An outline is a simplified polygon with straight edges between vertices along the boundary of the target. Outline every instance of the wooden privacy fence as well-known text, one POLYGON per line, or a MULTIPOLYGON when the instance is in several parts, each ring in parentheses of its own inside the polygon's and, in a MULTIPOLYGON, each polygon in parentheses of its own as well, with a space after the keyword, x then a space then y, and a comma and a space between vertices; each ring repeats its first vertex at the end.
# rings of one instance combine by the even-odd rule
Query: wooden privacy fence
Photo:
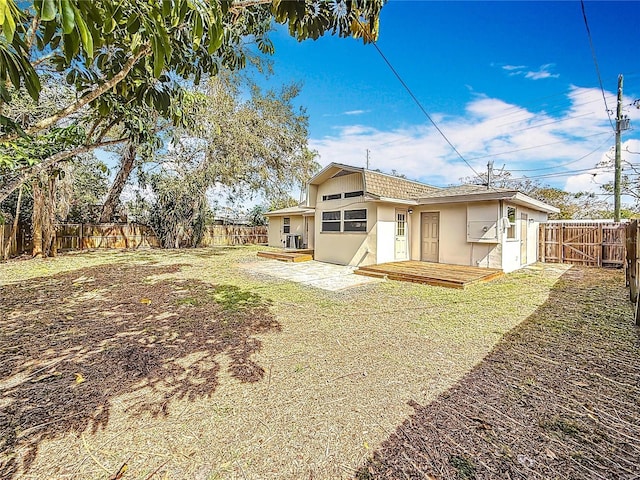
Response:
MULTIPOLYGON (((57 234, 58 250, 112 248, 161 247, 160 242, 155 233, 151 228, 145 225, 133 224, 62 224, 58 226, 57 234)), ((198 246, 202 247, 225 246, 268 243, 267 227, 259 227, 220 225, 207 226, 203 238, 198 246)))
POLYGON ((539 259, 544 262, 551 263, 564 263, 588 266, 607 267, 623 267, 625 263, 625 224, 610 222, 554 223, 540 224, 539 235, 539 259))
POLYGON ((208 226, 202 239, 199 246, 203 247, 216 246, 226 246, 256 244, 264 244, 268 243, 268 230, 266 226, 258 226, 252 227, 248 226, 226 225, 213 225, 208 226))
POLYGON ((103 248, 110 249, 152 247, 159 247, 160 243, 152 229, 145 225, 131 223, 131 224, 59 224, 56 231, 58 250, 98 249, 103 248))
POLYGON ((630 300, 634 305, 635 308, 634 312, 636 325, 640 326, 640 309, 639 305, 640 283, 640 246, 638 243, 638 239, 640 232, 640 226, 638 220, 634 220, 626 225, 626 278, 630 291, 630 300))
MULTIPOLYGON (((89 249, 115 249, 161 247, 160 241, 151 227, 140 224, 130 223, 128 224, 58 224, 56 230, 57 249, 61 251, 89 249)), ((268 243, 268 235, 266 226, 251 227, 247 226, 221 225, 214 225, 207 227, 199 247, 228 246, 268 243)), ((33 247, 29 232, 20 229, 17 236, 17 242, 13 242, 10 249, 9 258, 25 252, 30 252, 33 247)), ((11 225, 0 225, 0 259, 5 248, 9 243, 11 225)))

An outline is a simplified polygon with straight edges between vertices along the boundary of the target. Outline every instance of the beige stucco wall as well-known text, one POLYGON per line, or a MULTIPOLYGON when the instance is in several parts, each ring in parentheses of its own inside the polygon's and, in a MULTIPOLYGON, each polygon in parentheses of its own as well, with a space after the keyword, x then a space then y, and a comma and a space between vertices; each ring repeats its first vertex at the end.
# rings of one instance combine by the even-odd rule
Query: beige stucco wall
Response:
POLYGON ((410 259, 415 260, 421 260, 421 245, 422 241, 421 222, 421 212, 439 212, 440 216, 439 237, 439 251, 438 262, 462 265, 469 265, 471 260, 471 245, 467 241, 467 213, 465 204, 456 204, 454 205, 436 205, 422 206, 414 208, 409 220, 411 236, 410 241, 410 259))
POLYGON ((376 217, 376 204, 368 202, 354 202, 355 199, 345 199, 326 202, 319 201, 315 216, 315 245, 314 258, 319 261, 343 265, 362 266, 376 264, 376 236, 377 232, 376 217), (322 232, 322 212, 339 210, 343 213, 345 209, 349 210, 356 209, 367 209, 367 232, 322 232))
MULTIPOLYGON (((286 238, 287 234, 283 233, 283 217, 279 216, 269 216, 268 235, 268 245, 274 247, 284 248, 286 244, 286 238)), ((293 234, 304 235, 304 220, 302 215, 292 215, 287 217, 290 218, 290 230, 289 234, 293 234)))
POLYGON ((526 213, 531 221, 526 221, 527 237, 527 254, 526 265, 537 262, 537 245, 539 224, 547 219, 548 214, 520 206, 496 201, 459 204, 447 204, 416 207, 410 216, 411 260, 421 260, 421 212, 440 212, 439 262, 457 265, 467 265, 502 269, 507 273, 523 267, 521 256, 521 213, 526 213), (507 206, 514 206, 516 210, 516 239, 507 239, 506 232, 501 223, 501 218, 506 216, 507 206))
POLYGON ((422 206, 413 209, 413 213, 410 217, 410 251, 412 260, 421 260, 422 256, 421 247, 422 242, 421 217, 421 212, 438 212, 440 216, 439 245, 439 262, 457 265, 479 266, 490 268, 502 268, 502 254, 503 246, 500 242, 500 237, 498 232, 499 206, 497 201, 491 202, 479 202, 422 206), (484 226, 487 230, 485 236, 483 230, 484 226))
POLYGON ((322 196, 363 190, 363 182, 361 173, 354 173, 330 179, 317 187, 317 193, 315 198, 310 200, 311 205, 315 200, 315 219, 314 258, 319 261, 336 264, 357 266, 376 264, 377 209, 376 204, 369 202, 363 202, 363 197, 345 198, 323 201, 322 196), (367 232, 322 232, 322 212, 327 211, 341 211, 342 218, 345 210, 353 210, 355 209, 367 209, 367 232))
POLYGON ((505 272, 510 272, 521 268, 524 264, 528 265, 537 262, 538 246, 538 232, 540 223, 547 220, 547 214, 521 206, 504 203, 503 208, 503 215, 506 215, 507 206, 512 206, 516 208, 516 239, 507 239, 503 230, 501 240, 503 251, 503 262, 502 267, 505 272), (523 225, 523 220, 521 220, 521 213, 526 213, 529 220, 533 218, 533 222, 529 221, 526 222, 527 239, 527 254, 526 263, 522 264, 521 251, 522 234, 521 229, 523 225))

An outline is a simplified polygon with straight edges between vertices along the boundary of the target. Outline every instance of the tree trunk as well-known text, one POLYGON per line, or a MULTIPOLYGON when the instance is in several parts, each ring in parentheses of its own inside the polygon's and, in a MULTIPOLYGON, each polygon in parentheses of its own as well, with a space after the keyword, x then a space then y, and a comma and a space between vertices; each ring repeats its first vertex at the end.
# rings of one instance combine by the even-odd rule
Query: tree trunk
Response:
POLYGON ((99 221, 101 223, 110 223, 113 216, 121 194, 134 166, 136 154, 137 143, 133 141, 129 141, 122 156, 120 168, 110 189, 102 209, 99 221))
POLYGON ((44 197, 40 183, 40 178, 35 178, 32 185, 33 197, 32 230, 32 240, 33 242, 32 257, 42 257, 43 253, 43 227, 42 223, 44 206, 44 197))
POLYGON ((48 188, 46 193, 47 197, 45 203, 43 222, 43 234, 44 256, 49 257, 53 257, 57 256, 56 226, 57 194, 58 174, 53 175, 49 172, 48 179, 48 188))
POLYGON ((8 260, 11 249, 11 246, 15 243, 17 251, 17 231, 19 223, 19 219, 23 189, 24 188, 20 188, 16 204, 15 216, 13 222, 12 228, 10 234, 8 243, 5 248, 3 255, 4 260, 8 260))

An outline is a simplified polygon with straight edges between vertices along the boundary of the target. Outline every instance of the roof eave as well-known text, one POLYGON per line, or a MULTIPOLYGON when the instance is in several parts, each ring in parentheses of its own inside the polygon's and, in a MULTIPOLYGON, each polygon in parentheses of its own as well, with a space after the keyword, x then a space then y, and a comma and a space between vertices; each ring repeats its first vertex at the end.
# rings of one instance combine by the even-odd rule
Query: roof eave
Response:
POLYGON ((507 200, 519 205, 529 207, 533 209, 547 213, 559 213, 559 209, 555 207, 516 191, 503 191, 499 192, 488 192, 437 197, 418 198, 418 204, 423 205, 429 205, 445 203, 464 203, 478 201, 507 200))
POLYGON ((331 170, 336 169, 349 171, 355 173, 361 173, 365 170, 363 168, 355 167, 343 164, 332 162, 315 175, 309 180, 308 185, 318 185, 322 183, 331 177, 325 178, 331 170))
POLYGON ((418 204, 417 200, 413 199, 404 199, 385 197, 378 197, 374 199, 371 200, 382 203, 390 203, 406 205, 417 206, 418 204))
POLYGON ((518 192, 512 200, 514 203, 523 205, 524 206, 532 207, 535 209, 548 213, 559 213, 560 209, 551 205, 528 196, 519 192, 518 192))
POLYGON ((423 197, 418 199, 418 204, 424 204, 426 205, 442 203, 461 203, 473 201, 505 200, 509 200, 515 197, 518 192, 514 191, 508 191, 506 192, 488 192, 469 194, 470 193, 465 194, 446 196, 423 197))

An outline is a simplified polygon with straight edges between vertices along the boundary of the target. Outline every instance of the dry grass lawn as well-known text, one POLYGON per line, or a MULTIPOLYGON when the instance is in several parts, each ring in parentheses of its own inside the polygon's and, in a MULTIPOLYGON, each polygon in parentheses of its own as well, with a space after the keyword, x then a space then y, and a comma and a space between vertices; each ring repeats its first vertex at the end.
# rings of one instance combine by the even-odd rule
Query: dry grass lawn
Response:
POLYGON ((241 262, 256 262, 255 247, 174 251, 97 252, 68 254, 54 259, 13 261, 0 265, 0 478, 115 479, 125 463, 123 479, 312 478, 352 478, 382 443, 413 413, 415 404, 428 405, 480 362, 504 336, 544 304, 566 266, 540 266, 511 274, 490 283, 474 285, 463 291, 390 281, 337 292, 329 292, 254 274, 238 267, 241 262))

